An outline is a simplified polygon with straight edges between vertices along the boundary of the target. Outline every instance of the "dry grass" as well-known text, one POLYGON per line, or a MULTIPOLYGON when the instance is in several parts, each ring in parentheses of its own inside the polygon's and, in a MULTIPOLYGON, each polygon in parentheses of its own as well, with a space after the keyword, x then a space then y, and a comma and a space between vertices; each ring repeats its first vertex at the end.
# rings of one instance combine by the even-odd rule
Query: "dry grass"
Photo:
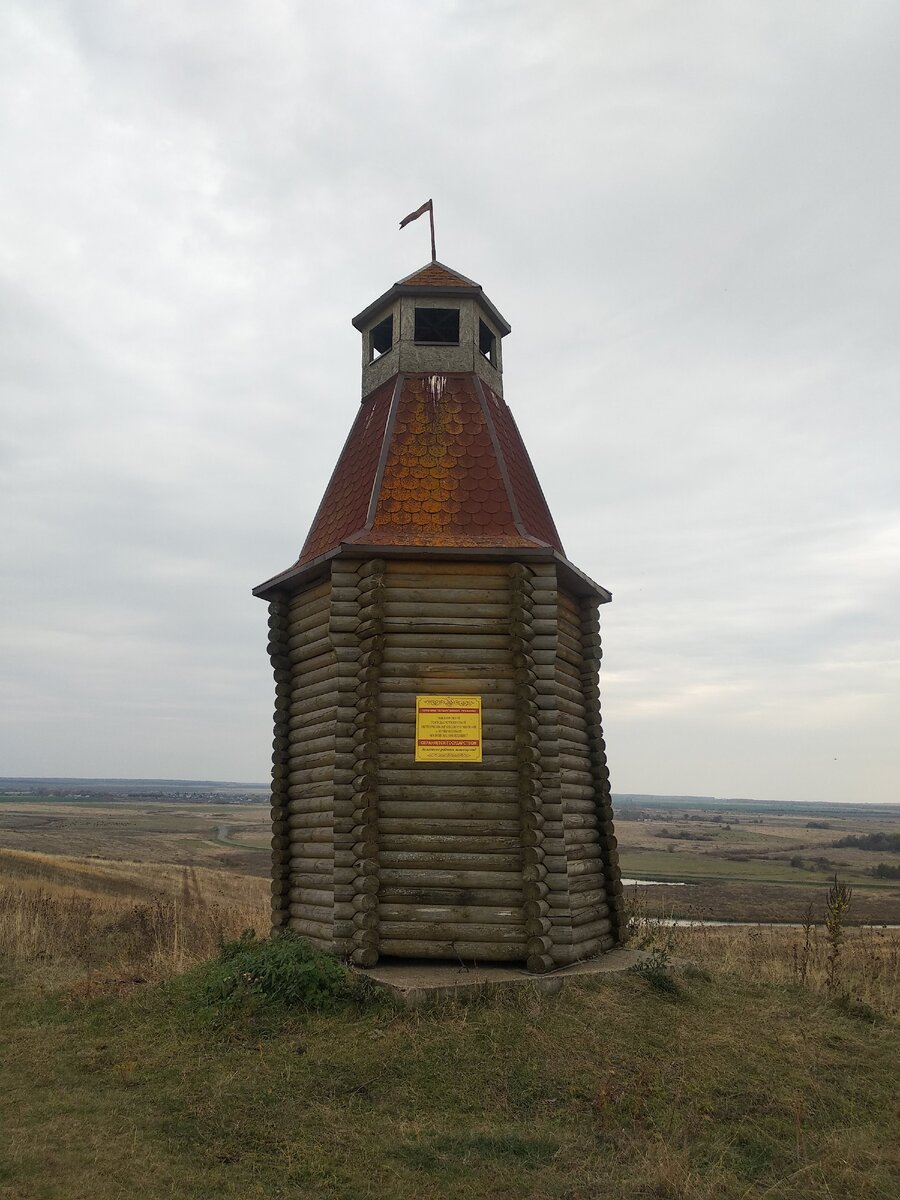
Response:
POLYGON ((840 953, 834 982, 829 984, 829 944, 822 928, 812 927, 804 976, 805 938, 802 930, 758 926, 736 929, 694 926, 674 929, 674 952, 704 967, 755 981, 802 984, 819 994, 848 999, 859 1004, 865 1004, 883 1014, 896 1016, 898 1012, 898 984, 900 980, 900 937, 895 930, 865 927, 848 930, 840 953))
POLYGON ((897 1017, 900 980, 900 930, 862 926, 843 929, 837 952, 824 924, 809 919, 805 926, 742 926, 670 925, 666 919, 647 914, 645 894, 634 888, 631 897, 631 944, 641 948, 657 948, 716 973, 726 973, 751 982, 800 985, 828 998, 867 1007, 883 1015, 897 1017))
MULTIPOLYGON (((16 963, 50 965, 59 979, 89 973, 134 974, 147 979, 169 978, 216 954, 220 944, 251 928, 263 934, 269 926, 268 888, 264 879, 222 871, 138 862, 129 863, 0 850, 0 956, 16 963)), ((796 983, 829 998, 865 1005, 882 1014, 897 1015, 900 974, 900 937, 898 931, 879 928, 847 928, 835 959, 824 925, 810 923, 807 928, 752 926, 748 927, 672 926, 650 911, 649 889, 631 889, 629 899, 632 907, 633 945, 660 948, 710 970, 727 973, 753 982, 796 983)))
POLYGON ((135 973, 146 979, 169 978, 214 955, 221 944, 249 928, 267 932, 269 917, 265 880, 160 864, 102 862, 7 851, 0 853, 0 955, 21 967, 30 964, 51 965, 59 977, 100 970, 110 973, 135 973))
POLYGON ((27 890, 45 890, 55 895, 110 896, 131 900, 150 899, 160 895, 178 895, 183 891, 185 878, 189 875, 206 900, 226 904, 254 903, 267 894, 267 879, 217 867, 191 866, 165 861, 125 860, 6 849, 0 849, 0 886, 14 886, 27 890))

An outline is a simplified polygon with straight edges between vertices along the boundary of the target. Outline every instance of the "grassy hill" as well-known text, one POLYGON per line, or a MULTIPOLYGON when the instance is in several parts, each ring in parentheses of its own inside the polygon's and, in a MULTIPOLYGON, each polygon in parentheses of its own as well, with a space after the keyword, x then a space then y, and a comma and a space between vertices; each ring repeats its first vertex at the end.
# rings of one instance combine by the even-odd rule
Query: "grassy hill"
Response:
POLYGON ((126 1197, 301 1197, 312 1200, 546 1197, 567 1200, 667 1197, 679 1200, 819 1197, 876 1200, 896 1196, 894 1065, 900 1048, 891 1017, 843 993, 829 999, 795 984, 752 982, 731 968, 683 972, 674 993, 635 973, 568 985, 556 998, 543 998, 531 987, 418 1011, 399 1010, 377 996, 327 1013, 308 1013, 247 1005, 228 1017, 202 999, 203 966, 159 984, 96 969, 48 985, 39 961, 14 974, 8 960, 0 982, 0 1193, 4 1200, 121 1200, 126 1197))
POLYGON ((293 1018, 268 1031, 248 1025, 212 1030, 173 985, 100 1000, 27 999, 8 983, 2 990, 3 1137, 0 1153, 0 1195, 7 1197, 276 1197, 591 1197, 894 1197, 890 1158, 896 1039, 887 1024, 847 1014, 803 991, 694 976, 674 1001, 635 976, 568 988, 558 999, 543 1001, 535 994, 421 1013, 376 1010, 293 1018))
MULTIPOLYGON (((268 922, 267 884, 214 857, 238 853, 212 842, 204 866, 179 863, 202 837, 181 814, 152 815, 152 838, 172 852, 164 862, 127 858, 129 829, 103 826, 116 857, 87 857, 77 849, 109 811, 99 813, 62 831, 74 843, 68 855, 20 847, 0 850, 0 1200, 100 1200, 277 1197, 319 1200, 485 1198, 732 1200, 877 1200, 898 1195, 894 1105, 900 939, 895 929, 847 929, 836 947, 821 923, 800 928, 670 927, 654 916, 638 888, 631 897, 633 938, 658 956, 679 955, 695 964, 664 991, 669 974, 610 976, 568 985, 557 998, 542 998, 533 986, 410 1013, 374 994, 320 1014, 249 1002, 229 1015, 208 1000, 203 981, 233 969, 217 962, 221 941, 268 922)), ((806 887, 822 922, 825 891, 806 887)))

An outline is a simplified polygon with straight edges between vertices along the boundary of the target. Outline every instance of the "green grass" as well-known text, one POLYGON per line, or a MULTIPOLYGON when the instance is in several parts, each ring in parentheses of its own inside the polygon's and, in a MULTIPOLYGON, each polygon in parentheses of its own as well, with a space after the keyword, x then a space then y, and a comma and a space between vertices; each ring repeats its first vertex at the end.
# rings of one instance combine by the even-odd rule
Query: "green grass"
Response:
POLYGON ((897 1032, 885 1021, 844 1011, 802 990, 688 973, 675 996, 660 993, 633 973, 567 987, 558 998, 543 999, 530 987, 473 1002, 408 1013, 382 1001, 365 1010, 300 1014, 265 1027, 248 1014, 213 1026, 197 1000, 197 974, 159 988, 120 986, 125 995, 83 999, 64 994, 37 995, 8 979, 0 985, 0 1192, 4 1200, 249 1197, 429 1200, 440 1197, 578 1200, 666 1197, 693 1200, 824 1197, 877 1200, 897 1194, 891 1161, 897 1032))
MULTIPOLYGON (((625 848, 620 851, 621 871, 625 877, 644 877, 669 881, 706 880, 738 880, 820 886, 834 876, 835 868, 819 871, 791 867, 789 863, 776 860, 750 859, 743 861, 718 857, 712 853, 695 853, 679 850, 671 852, 625 848)), ((843 866, 838 868, 842 879, 876 888, 880 882, 859 869, 843 866)))

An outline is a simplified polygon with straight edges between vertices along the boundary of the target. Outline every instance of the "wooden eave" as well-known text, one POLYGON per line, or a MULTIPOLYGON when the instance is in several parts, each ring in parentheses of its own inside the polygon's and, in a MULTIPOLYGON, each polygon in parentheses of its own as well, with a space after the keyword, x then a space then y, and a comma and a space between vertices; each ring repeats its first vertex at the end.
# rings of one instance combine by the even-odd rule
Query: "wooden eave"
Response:
POLYGON ((344 542, 338 547, 304 564, 289 568, 254 588, 252 595, 268 601, 280 593, 291 594, 311 585, 318 578, 327 574, 332 561, 339 558, 364 560, 374 558, 418 560, 482 561, 511 562, 552 562, 556 564, 563 584, 575 595, 595 597, 601 605, 610 602, 613 594, 577 568, 563 555, 549 547, 454 547, 367 545, 344 542))
POLYGON ((466 286, 431 286, 397 283, 353 318, 351 323, 361 333, 383 309, 389 306, 394 299, 405 296, 440 297, 453 298, 462 296, 476 299, 495 323, 501 338, 511 333, 511 327, 486 295, 480 285, 466 286))

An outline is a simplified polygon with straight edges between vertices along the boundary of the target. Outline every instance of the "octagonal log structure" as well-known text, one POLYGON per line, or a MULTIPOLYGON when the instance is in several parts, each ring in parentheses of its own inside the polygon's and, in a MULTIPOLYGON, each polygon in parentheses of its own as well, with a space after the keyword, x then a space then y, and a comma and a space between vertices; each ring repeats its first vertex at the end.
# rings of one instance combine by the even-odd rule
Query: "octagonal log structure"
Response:
MULTIPOLYGON (((611 595, 568 562, 521 438, 499 388, 499 353, 479 369, 467 370, 467 346, 399 345, 395 363, 425 368, 373 379, 296 564, 254 591, 269 602, 269 649, 276 685, 272 770, 272 922, 366 967, 384 958, 521 962, 536 973, 590 958, 618 944, 622 931, 622 894, 599 701, 600 607, 611 595), (481 762, 416 761, 416 697, 424 695, 479 696, 482 710, 481 762)), ((373 327, 384 346, 387 311, 407 334, 419 327, 418 303, 461 314, 450 330, 491 330, 497 341, 510 328, 473 282, 436 263, 397 285, 355 320, 364 338, 364 391, 373 327)))

